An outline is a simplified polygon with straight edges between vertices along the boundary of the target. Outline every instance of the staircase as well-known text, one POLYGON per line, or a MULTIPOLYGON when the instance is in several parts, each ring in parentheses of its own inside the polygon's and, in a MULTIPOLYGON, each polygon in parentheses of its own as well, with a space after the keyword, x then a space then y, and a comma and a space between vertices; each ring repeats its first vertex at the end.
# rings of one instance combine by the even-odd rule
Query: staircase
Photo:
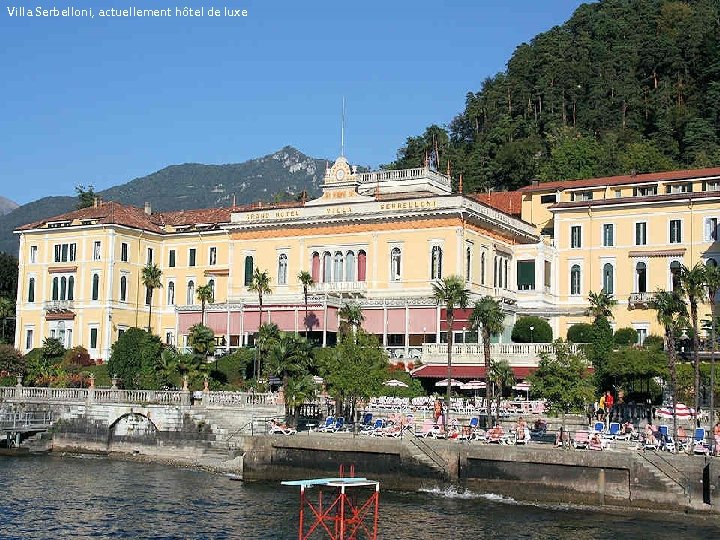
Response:
POLYGON ((659 452, 648 451, 636 454, 640 465, 647 471, 661 484, 665 487, 665 491, 677 500, 678 505, 683 506, 687 505, 689 501, 688 486, 689 480, 685 474, 675 466, 659 452))
POLYGON ((401 440, 402 444, 409 452, 411 458, 420 463, 435 471, 446 480, 450 479, 447 461, 435 450, 431 446, 426 439, 422 438, 416 437, 411 433, 404 435, 401 440))

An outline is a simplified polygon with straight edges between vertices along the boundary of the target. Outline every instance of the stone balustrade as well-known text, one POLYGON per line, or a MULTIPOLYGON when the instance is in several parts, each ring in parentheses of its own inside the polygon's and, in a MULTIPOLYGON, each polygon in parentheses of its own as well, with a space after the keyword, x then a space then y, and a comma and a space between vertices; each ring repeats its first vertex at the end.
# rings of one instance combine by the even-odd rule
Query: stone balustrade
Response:
MULTIPOLYGON (((549 354, 553 352, 553 344, 547 343, 491 343, 490 348, 490 353, 493 360, 505 360, 511 365, 537 365, 541 354, 549 354)), ((458 365, 467 364, 477 364, 484 361, 484 352, 482 343, 453 344, 452 353, 453 363, 458 365)), ((441 362, 447 359, 448 343, 423 344, 422 360, 424 364, 441 362)), ((579 353, 581 345, 577 344, 569 344, 571 353, 579 353)))

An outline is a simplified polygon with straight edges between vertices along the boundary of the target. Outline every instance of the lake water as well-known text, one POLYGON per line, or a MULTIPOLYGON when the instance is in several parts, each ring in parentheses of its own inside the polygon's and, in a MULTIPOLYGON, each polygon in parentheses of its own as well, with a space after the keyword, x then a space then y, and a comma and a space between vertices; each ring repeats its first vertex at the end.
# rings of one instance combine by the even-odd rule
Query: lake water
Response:
MULTIPOLYGON (((52 456, 0 457, 0 540, 117 538, 180 539, 297 539, 298 489, 271 484, 244 484, 217 474, 153 464, 117 461, 99 456, 52 456)), ((490 494, 474 494, 443 489, 417 493, 380 491, 380 539, 488 538, 533 539, 583 539, 587 538, 638 539, 708 539, 720 537, 720 519, 657 513, 651 514, 605 513, 582 507, 522 504, 490 494)))

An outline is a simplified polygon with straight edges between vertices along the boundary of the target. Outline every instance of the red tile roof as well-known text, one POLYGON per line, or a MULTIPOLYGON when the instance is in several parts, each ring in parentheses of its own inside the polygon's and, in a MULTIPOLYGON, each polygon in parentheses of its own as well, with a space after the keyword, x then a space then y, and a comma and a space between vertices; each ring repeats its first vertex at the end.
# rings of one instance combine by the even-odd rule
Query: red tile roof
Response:
POLYGON ((518 191, 512 191, 510 192, 501 192, 477 193, 467 195, 471 198, 510 215, 517 216, 521 215, 522 203, 522 193, 518 191))
POLYGON ((720 176, 720 167, 712 168, 681 170, 632 175, 625 175, 577 180, 566 180, 546 182, 542 182, 537 185, 523 187, 519 191, 523 193, 539 191, 570 189, 589 187, 602 187, 611 185, 630 184, 658 181, 665 181, 682 180, 706 177, 720 176))

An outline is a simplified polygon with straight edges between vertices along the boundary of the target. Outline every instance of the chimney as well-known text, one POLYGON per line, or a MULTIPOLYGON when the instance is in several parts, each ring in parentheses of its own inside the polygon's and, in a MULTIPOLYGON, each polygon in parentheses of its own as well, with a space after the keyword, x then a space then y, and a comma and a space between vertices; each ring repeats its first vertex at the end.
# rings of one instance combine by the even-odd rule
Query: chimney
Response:
POLYGON ((151 203, 149 202, 145 202, 144 206, 144 210, 145 214, 150 215, 152 214, 152 210, 151 203))
POLYGON ((93 199, 93 208, 98 208, 100 205, 100 200, 98 196, 95 196, 93 199))
POLYGON ((537 179, 532 179, 531 184, 532 187, 538 187, 540 183, 541 182, 537 179))

